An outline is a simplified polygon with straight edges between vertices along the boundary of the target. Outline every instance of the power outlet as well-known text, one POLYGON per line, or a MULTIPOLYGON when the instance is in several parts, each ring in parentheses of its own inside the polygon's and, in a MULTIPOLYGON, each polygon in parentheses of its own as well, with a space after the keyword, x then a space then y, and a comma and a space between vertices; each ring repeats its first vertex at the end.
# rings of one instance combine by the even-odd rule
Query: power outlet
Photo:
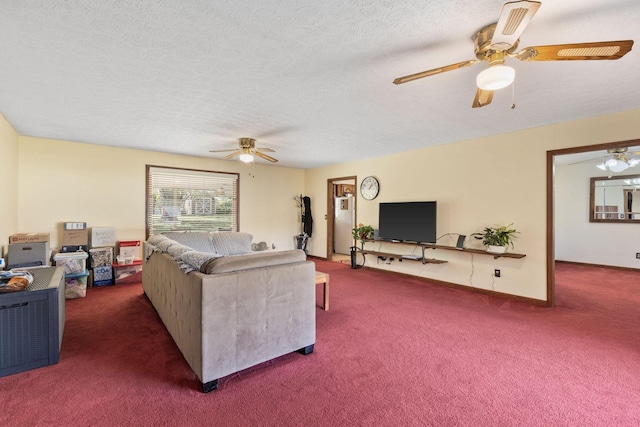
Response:
POLYGON ((636 254, 636 259, 640 259, 640 252, 639 252, 637 253, 636 254))
POLYGON ((501 276, 501 270, 499 269, 495 269, 494 271, 494 275, 496 278, 500 278, 501 276))

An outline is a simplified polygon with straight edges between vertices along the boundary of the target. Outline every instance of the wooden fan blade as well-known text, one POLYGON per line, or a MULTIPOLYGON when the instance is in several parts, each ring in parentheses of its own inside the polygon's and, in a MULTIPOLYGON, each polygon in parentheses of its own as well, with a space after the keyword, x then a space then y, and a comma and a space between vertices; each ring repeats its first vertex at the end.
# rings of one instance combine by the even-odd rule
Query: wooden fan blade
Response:
POLYGON ((491 103, 493 97, 494 91, 483 90, 478 87, 473 103, 472 108, 479 108, 487 105, 491 103))
POLYGON ((268 148, 264 147, 262 148, 255 148, 256 151, 267 152, 275 152, 275 150, 268 148))
POLYGON ((508 2, 503 7, 492 38, 491 44, 494 49, 506 51, 515 45, 520 37, 539 8, 541 3, 537 1, 530 1, 524 0, 522 1, 508 2))
POLYGON ((243 154, 244 151, 242 150, 237 150, 237 151, 228 155, 223 158, 226 159, 230 159, 241 154, 243 154))
POLYGON ((461 62, 425 71, 402 77, 396 78, 393 82, 395 85, 400 84, 430 76, 470 66, 481 61, 477 60, 469 60, 461 62))
POLYGON ((619 59, 631 50, 633 45, 633 40, 624 40, 620 41, 614 41, 583 43, 540 46, 527 47, 515 55, 519 60, 536 61, 580 60, 614 60, 619 59))
POLYGON ((262 153, 258 151, 255 151, 254 153, 255 155, 271 162, 278 162, 278 160, 274 158, 262 153))

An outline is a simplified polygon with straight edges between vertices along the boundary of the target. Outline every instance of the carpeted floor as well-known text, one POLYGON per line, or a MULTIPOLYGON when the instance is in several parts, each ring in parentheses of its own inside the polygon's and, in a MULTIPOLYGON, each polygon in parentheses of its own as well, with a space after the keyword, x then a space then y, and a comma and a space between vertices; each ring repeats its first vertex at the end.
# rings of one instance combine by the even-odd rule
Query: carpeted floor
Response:
MULTIPOLYGON (((557 308, 543 308, 368 270, 351 270, 348 265, 316 260, 317 270, 331 274, 331 311, 317 310, 317 337, 315 351, 310 357, 294 353, 222 379, 219 390, 205 395, 138 285, 122 285, 90 289, 86 298, 67 301, 67 319, 60 364, 0 378, 0 425, 95 426, 187 425, 260 426, 340 425, 423 426, 631 426, 640 424, 640 273, 563 264, 557 267, 557 308)), ((317 287, 319 305, 321 301, 321 286, 317 287)))

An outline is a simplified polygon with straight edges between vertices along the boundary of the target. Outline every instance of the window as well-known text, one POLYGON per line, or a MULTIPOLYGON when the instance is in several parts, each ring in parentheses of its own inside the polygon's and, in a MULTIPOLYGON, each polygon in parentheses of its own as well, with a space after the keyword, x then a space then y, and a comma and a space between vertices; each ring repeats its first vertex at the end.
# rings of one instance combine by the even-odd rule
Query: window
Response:
POLYGON ((239 177, 237 173, 228 173, 163 167, 146 165, 146 237, 168 231, 238 231, 239 224, 238 217, 238 205, 239 177))

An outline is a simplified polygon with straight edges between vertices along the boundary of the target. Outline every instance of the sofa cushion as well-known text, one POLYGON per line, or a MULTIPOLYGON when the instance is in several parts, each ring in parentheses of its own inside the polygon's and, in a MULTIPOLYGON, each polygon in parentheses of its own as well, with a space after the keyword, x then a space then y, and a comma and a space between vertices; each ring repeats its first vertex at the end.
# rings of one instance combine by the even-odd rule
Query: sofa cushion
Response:
POLYGON ((230 256, 251 253, 251 244, 253 237, 251 234, 242 232, 218 232, 210 234, 211 243, 216 253, 226 256, 230 256))
POLYGON ((285 251, 262 252, 247 254, 239 256, 230 256, 211 259, 203 263, 200 267, 200 271, 205 274, 224 273, 263 267, 306 261, 306 254, 303 250, 297 249, 285 251))
POLYGON ((166 237, 191 248, 195 251, 216 253, 215 248, 211 245, 210 235, 214 233, 204 232, 193 232, 176 231, 172 232, 167 232, 163 233, 166 237))

